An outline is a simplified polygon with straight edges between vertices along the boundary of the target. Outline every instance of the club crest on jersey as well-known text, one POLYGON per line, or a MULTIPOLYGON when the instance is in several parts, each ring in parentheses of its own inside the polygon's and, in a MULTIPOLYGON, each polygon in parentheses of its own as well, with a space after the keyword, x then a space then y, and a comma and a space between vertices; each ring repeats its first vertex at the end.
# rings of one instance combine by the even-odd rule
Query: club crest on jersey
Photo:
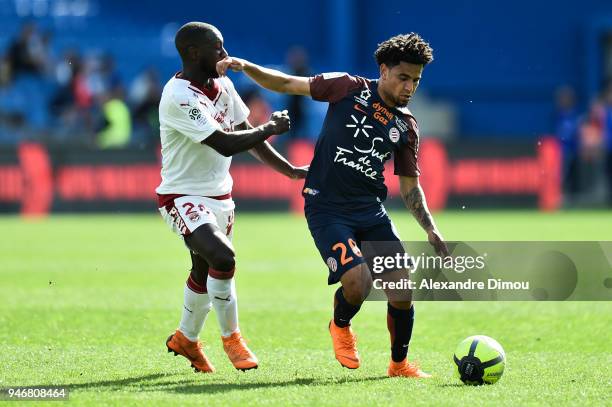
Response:
POLYGON ((389 137, 391 141, 391 142, 396 143, 399 141, 400 137, 400 133, 398 129, 394 127, 392 127, 389 131, 389 137))
POLYGON ((335 258, 331 257, 329 257, 326 261, 326 263, 328 267, 332 272, 336 272, 337 270, 337 262, 335 258))
POLYGON ((192 214, 191 212, 188 216, 191 222, 196 222, 200 220, 200 215, 198 213, 194 212, 192 214))

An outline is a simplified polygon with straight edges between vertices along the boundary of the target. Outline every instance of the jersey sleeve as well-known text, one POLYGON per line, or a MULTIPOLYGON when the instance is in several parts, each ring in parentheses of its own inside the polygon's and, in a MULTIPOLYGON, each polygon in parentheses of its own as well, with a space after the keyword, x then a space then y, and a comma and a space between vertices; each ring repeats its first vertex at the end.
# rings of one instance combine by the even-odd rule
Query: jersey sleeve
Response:
POLYGON ((179 95, 172 95, 170 105, 167 110, 167 113, 164 119, 167 125, 184 135, 196 143, 200 143, 217 130, 221 130, 220 125, 212 118, 208 112, 199 105, 199 101, 195 98, 179 95))
POLYGON ((334 103, 340 100, 344 97, 351 91, 360 88, 365 84, 365 80, 362 78, 352 76, 347 73, 339 72, 335 72, 331 73, 325 73, 314 76, 309 79, 310 85, 310 93, 313 100, 334 103))
POLYGON ((226 80, 227 88, 229 94, 232 101, 233 106, 234 116, 233 120, 236 125, 241 124, 245 122, 250 114, 250 109, 246 105, 236 90, 232 82, 229 78, 223 78, 226 80))
POLYGON ((394 174, 399 176, 416 177, 420 176, 420 170, 418 166, 418 159, 417 161, 419 138, 418 128, 415 120, 411 118, 409 121, 411 125, 408 130, 408 134, 405 142, 401 144, 399 148, 395 151, 394 158, 394 174))

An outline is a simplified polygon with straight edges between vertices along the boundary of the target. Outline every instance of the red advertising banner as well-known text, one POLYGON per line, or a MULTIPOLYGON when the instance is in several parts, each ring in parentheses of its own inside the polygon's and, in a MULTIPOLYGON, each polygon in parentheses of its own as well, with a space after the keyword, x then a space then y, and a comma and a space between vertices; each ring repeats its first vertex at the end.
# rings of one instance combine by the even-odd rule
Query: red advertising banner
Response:
MULTIPOLYGON (((0 212, 18 212, 27 216, 45 215, 53 211, 63 212, 67 211, 154 210, 156 196, 154 190, 160 181, 158 153, 125 150, 109 151, 55 151, 35 143, 23 143, 14 150, 2 151, 0 155, 0 212)), ((543 210, 553 210, 559 208, 561 197, 561 184, 560 177, 561 155, 558 143, 553 138, 543 138, 536 146, 524 145, 517 149, 482 147, 477 151, 464 144, 445 145, 433 139, 423 139, 419 153, 419 164, 422 173, 421 180, 431 210, 441 210, 469 198, 477 202, 486 201, 488 206, 503 207, 508 197, 516 197, 520 206, 537 206, 543 210)), ((233 195, 243 209, 266 207, 267 203, 282 203, 281 207, 289 208, 294 211, 301 211, 303 203, 300 193, 303 183, 291 180, 263 165, 246 155, 235 157, 231 168, 234 184, 233 195)), ((295 142, 288 150, 288 158, 297 165, 308 165, 313 153, 313 145, 295 142)), ((393 174, 392 166, 386 168, 386 178, 390 197, 399 197, 399 181, 393 174)))

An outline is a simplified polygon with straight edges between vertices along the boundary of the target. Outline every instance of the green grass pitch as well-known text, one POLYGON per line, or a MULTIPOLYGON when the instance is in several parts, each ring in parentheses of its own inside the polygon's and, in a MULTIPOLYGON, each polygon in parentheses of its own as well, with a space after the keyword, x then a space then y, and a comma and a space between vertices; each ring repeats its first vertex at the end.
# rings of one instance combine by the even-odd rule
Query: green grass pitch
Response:
MULTIPOLYGON (((390 353, 384 303, 367 302, 354 321, 363 362, 357 371, 344 370, 334 359, 327 327, 331 314, 333 288, 326 285, 326 269, 315 248, 302 217, 282 214, 255 215, 238 212, 235 233, 239 302, 242 332, 261 361, 260 369, 243 373, 233 369, 223 353, 215 316, 211 312, 201 338, 218 372, 212 375, 195 374, 185 359, 166 353, 164 341, 178 323, 182 306, 182 291, 190 263, 181 241, 168 230, 160 217, 151 215, 61 216, 28 222, 12 216, 0 219, 0 387, 38 385, 68 385, 71 405, 279 405, 319 405, 342 406, 373 405, 541 405, 574 404, 599 405, 610 403, 612 392, 612 303, 599 302, 503 303, 418 303, 416 309, 416 323, 409 355, 435 376, 431 381, 385 378, 390 353), (500 382, 493 386, 467 387, 455 378, 452 352, 459 341, 472 334, 485 334, 501 342, 507 352, 507 369, 500 382)), ((573 212, 546 214, 531 212, 477 212, 463 211, 436 214, 437 223, 447 240, 612 240, 612 212, 573 212)), ((408 213, 391 214, 404 239, 415 240, 425 237, 408 213)))

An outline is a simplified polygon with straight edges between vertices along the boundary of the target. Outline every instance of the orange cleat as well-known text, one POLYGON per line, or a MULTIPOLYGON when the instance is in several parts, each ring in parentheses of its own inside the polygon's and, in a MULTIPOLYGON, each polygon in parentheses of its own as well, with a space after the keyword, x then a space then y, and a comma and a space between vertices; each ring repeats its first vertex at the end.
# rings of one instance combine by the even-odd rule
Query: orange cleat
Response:
POLYGON ((239 332, 234 332, 230 337, 222 337, 224 350, 228 356, 234 367, 238 370, 246 371, 252 369, 257 369, 258 365, 258 359, 250 350, 247 346, 245 341, 239 332))
POLYGON ((329 329, 332 339, 335 356, 341 365, 350 369, 357 369, 360 365, 360 360, 356 345, 356 336, 353 332, 350 326, 342 328, 337 326, 332 319, 329 325, 329 329))
POLYGON ((421 370, 417 363, 412 363, 408 362, 407 358, 400 362, 395 362, 391 360, 387 373, 389 377, 402 377, 425 378, 430 378, 433 376, 421 370))
POLYGON ((200 341, 193 342, 186 338, 181 331, 177 329, 174 334, 170 335, 166 342, 168 352, 174 352, 175 357, 179 354, 185 357, 191 362, 191 367, 195 368, 195 372, 212 373, 216 370, 202 351, 202 345, 200 341))

